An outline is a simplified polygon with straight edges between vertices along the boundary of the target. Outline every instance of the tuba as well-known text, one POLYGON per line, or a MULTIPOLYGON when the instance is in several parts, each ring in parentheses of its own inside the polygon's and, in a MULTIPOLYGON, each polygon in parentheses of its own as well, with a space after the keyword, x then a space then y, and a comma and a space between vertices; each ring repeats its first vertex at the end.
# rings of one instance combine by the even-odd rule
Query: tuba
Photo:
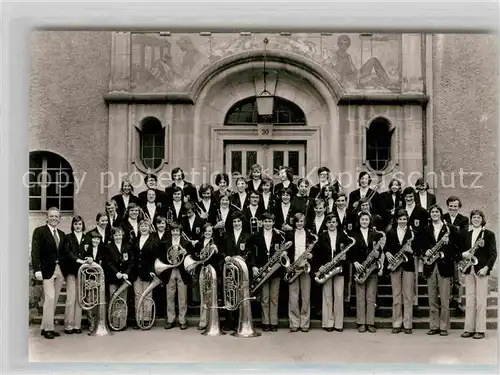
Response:
MULTIPOLYGON (((285 241, 283 236, 283 241, 280 245, 276 244, 278 248, 273 255, 264 266, 261 267, 258 272, 253 279, 250 287, 250 291, 252 295, 282 266, 286 269, 288 269, 290 265, 290 261, 288 256, 287 251, 292 245, 292 241, 285 242, 285 241)), ((281 232, 273 228, 277 233, 281 232)))
POLYGON ((466 258, 459 261, 458 265, 458 269, 461 273, 465 273, 470 266, 474 266, 478 264, 478 260, 476 256, 474 255, 475 253, 479 248, 480 247, 484 247, 484 228, 481 232, 481 237, 476 240, 473 246, 469 251, 471 253, 471 257, 470 259, 466 258))
POLYGON ((80 266, 77 276, 78 301, 80 306, 83 310, 89 311, 98 306, 97 317, 97 321, 89 335, 92 336, 107 336, 111 334, 107 326, 106 318, 107 318, 105 282, 104 272, 101 266, 98 263, 94 262, 91 264, 86 263, 80 266))
POLYGON ((217 275, 213 265, 206 265, 201 269, 199 281, 201 295, 203 300, 203 306, 207 311, 208 318, 206 330, 201 334, 208 336, 220 336, 225 334, 225 332, 221 330, 218 309, 217 275))
POLYGON ((448 226, 446 224, 442 224, 446 227, 446 232, 440 240, 430 249, 430 253, 428 256, 424 255, 423 260, 424 264, 429 266, 435 263, 436 260, 444 257, 444 255, 441 251, 441 250, 445 244, 445 240, 450 238, 449 237, 450 231, 448 226))
POLYGON ((224 308, 230 311, 234 311, 239 308, 238 326, 237 329, 232 335, 238 337, 242 337, 247 338, 260 336, 260 334, 254 330, 253 325, 251 307, 250 301, 255 299, 255 297, 250 297, 249 284, 249 274, 247 266, 244 260, 241 256, 233 256, 231 257, 226 257, 223 269, 224 308))
POLYGON ((123 283, 115 291, 112 295, 109 302, 108 311, 108 320, 110 328, 115 331, 119 331, 125 328, 127 323, 128 309, 127 300, 121 297, 121 294, 131 286, 131 282, 127 280, 123 280, 123 283))
POLYGON ((408 230, 409 228, 411 234, 411 238, 407 240, 398 253, 395 254, 392 260, 393 261, 388 261, 388 267, 387 265, 388 270, 393 271, 394 271, 403 263, 409 261, 406 255, 407 251, 408 253, 412 252, 411 248, 412 242, 414 239, 414 234, 412 229, 408 227, 408 230))
POLYGON ((136 313, 136 322, 140 329, 144 330, 148 330, 154 325, 156 308, 152 295, 152 290, 163 283, 158 276, 159 276, 168 269, 172 269, 177 267, 183 263, 187 252, 185 249, 180 246, 171 246, 167 251, 167 256, 166 256, 168 264, 162 262, 158 259, 155 260, 154 265, 154 272, 151 273, 153 279, 141 295, 138 302, 138 307, 136 313))
POLYGON ((382 242, 385 238, 385 233, 380 231, 375 231, 382 234, 382 236, 378 242, 374 245, 372 250, 368 256, 362 264, 362 268, 360 271, 356 271, 354 278, 356 282, 361 284, 365 282, 372 273, 376 270, 380 269, 381 265, 378 260, 376 254, 381 252, 381 247, 382 242))
POLYGON ((344 259, 347 253, 355 244, 355 239, 349 236, 344 232, 347 237, 351 242, 348 246, 344 248, 330 261, 320 267, 320 270, 315 273, 315 281, 320 284, 324 284, 332 277, 342 272, 342 266, 338 266, 339 262, 344 259))
POLYGON ((316 244, 318 240, 318 236, 312 233, 310 234, 314 236, 314 240, 306 249, 288 268, 284 276, 284 280, 291 284, 304 272, 309 273, 311 269, 311 267, 308 260, 312 258, 312 254, 311 252, 316 244))

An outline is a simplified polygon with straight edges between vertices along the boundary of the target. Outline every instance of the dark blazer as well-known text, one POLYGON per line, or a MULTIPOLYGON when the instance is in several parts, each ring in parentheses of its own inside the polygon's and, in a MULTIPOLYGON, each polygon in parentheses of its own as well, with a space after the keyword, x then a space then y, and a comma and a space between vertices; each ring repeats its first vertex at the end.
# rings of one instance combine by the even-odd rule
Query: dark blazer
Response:
MULTIPOLYGON (((235 192, 231 195, 230 200, 230 205, 232 204, 241 209, 241 210, 250 204, 249 198, 250 196, 251 195, 247 192, 244 202, 241 202, 240 196, 238 192, 235 192)), ((233 207, 231 208, 235 209, 237 208, 233 207)))
MULTIPOLYGON (((414 230, 416 238, 415 237, 414 243, 417 243, 417 248, 422 248, 423 234, 425 230, 429 224, 429 215, 426 210, 416 204, 410 216, 408 221, 408 225, 414 230)), ((406 209, 405 205, 403 205, 403 208, 406 209)), ((416 254, 414 255, 420 256, 420 254, 416 254)))
POLYGON ((380 201, 381 215, 385 226, 393 223, 393 216, 394 216, 391 212, 394 208, 394 215, 397 210, 403 208, 405 204, 403 196, 400 192, 395 193, 395 199, 393 199, 393 195, 392 191, 387 191, 380 194, 380 201))
MULTIPOLYGON (((253 216, 252 217, 252 213, 250 210, 249 206, 246 206, 242 211, 244 219, 243 224, 243 229, 244 231, 252 234, 251 229, 251 220, 253 216)), ((255 217, 258 221, 262 220, 263 211, 261 210, 260 206, 257 206, 255 217)), ((255 231, 255 234, 259 229, 258 227, 255 231)))
POLYGON ((226 232, 224 243, 224 256, 232 256, 239 255, 243 257, 247 262, 251 257, 251 241, 250 243, 251 236, 243 228, 237 242, 235 239, 234 232, 233 230, 226 232))
POLYGON ((311 217, 306 223, 306 228, 314 234, 319 236, 320 233, 327 230, 326 221, 326 215, 323 215, 323 220, 319 228, 316 227, 316 220, 315 216, 311 216, 311 217))
POLYGON ((293 219, 293 214, 294 214, 291 203, 288 211, 287 218, 283 217, 282 205, 281 201, 277 201, 274 210, 275 219, 275 223, 274 227, 281 230, 282 229, 282 225, 285 223, 293 227, 291 223, 292 217, 293 219))
MULTIPOLYGON (((353 263, 357 262, 361 264, 365 261, 368 256, 373 249, 373 245, 379 241, 383 234, 377 232, 371 227, 368 232, 368 244, 366 243, 360 230, 359 229, 353 232, 351 235, 356 241, 356 244, 352 251, 352 254, 350 258, 353 263)), ((383 249, 381 249, 378 259, 382 253, 383 249)))
POLYGON ((314 199, 306 195, 307 196, 299 196, 297 195, 292 198, 291 204, 292 206, 292 210, 294 214, 300 212, 304 214, 307 218, 309 209, 312 205, 314 201, 314 199))
MULTIPOLYGON (((112 227, 121 227, 121 223, 123 219, 117 212, 117 216, 114 219, 112 224, 111 225, 111 220, 109 215, 107 215, 108 217, 108 224, 106 228, 106 233, 107 231, 108 236, 110 236, 111 231, 112 227)), ((108 237, 108 238, 112 238, 110 237, 108 237)))
MULTIPOLYGON (((295 244, 295 234, 296 230, 294 228, 294 230, 288 233, 287 234, 287 241, 292 241, 292 245, 289 249, 288 252, 288 256, 292 264, 295 260, 295 251, 296 253, 295 244)), ((307 229, 305 230, 306 234, 306 250, 315 239, 315 238, 307 229)), ((311 251, 312 256, 313 254, 313 258, 308 261, 311 265, 314 263, 314 259, 315 253, 317 249, 317 243, 314 248, 311 251)))
MULTIPOLYGON (((157 247, 155 252, 154 259, 158 259, 162 262, 168 264, 167 257, 167 253, 168 249, 172 246, 172 239, 169 235, 169 237, 162 245, 157 247)), ((186 271, 183 262, 178 267, 183 282, 187 285, 191 283, 192 279, 191 275, 186 271)), ((186 255, 194 255, 194 248, 191 243, 185 240, 181 236, 180 241, 180 246, 185 249, 187 253, 186 255)), ((160 274, 159 277, 166 286, 170 279, 171 274, 173 269, 168 269, 160 274)))
POLYGON ((456 230, 465 236, 468 233, 469 229, 469 218, 459 213, 457 215, 453 224, 451 222, 451 217, 449 213, 445 213, 443 216, 443 220, 448 224, 454 226, 456 230))
POLYGON ((261 197, 259 203, 260 208, 262 212, 269 212, 274 213, 274 211, 276 204, 276 200, 275 196, 271 193, 270 194, 267 208, 265 207, 263 195, 261 193, 261 197))
MULTIPOLYGON (((474 268, 476 273, 485 266, 488 266, 487 276, 488 274, 489 276, 497 258, 497 252, 495 234, 491 231, 487 229, 483 228, 484 234, 483 236, 484 246, 477 249, 474 255, 478 259, 478 264, 474 268)), ((466 234, 465 241, 465 247, 467 251, 473 247, 472 241, 472 230, 466 234)), ((465 272, 465 274, 471 274, 471 266, 465 272)), ((481 233, 477 239, 481 238, 481 233)))
POLYGON ((85 234, 82 234, 82 238, 79 244, 75 234, 72 232, 65 236, 64 240, 64 244, 62 250, 60 254, 60 264, 61 270, 65 278, 69 275, 77 275, 79 268, 82 265, 76 261, 79 259, 84 260, 84 254, 85 234))
MULTIPOLYGON (((215 238, 213 236, 211 241, 216 245, 217 249, 217 253, 213 254, 209 260, 204 263, 204 265, 212 265, 216 271, 219 276, 221 270, 220 267, 221 264, 224 260, 221 253, 220 248, 215 238)), ((200 261, 200 254, 204 247, 204 243, 205 239, 203 236, 198 243, 194 247, 191 256, 195 261, 200 261)), ((196 272, 196 273, 199 278, 199 273, 202 267, 198 266, 196 272)))
POLYGON ((149 273, 154 272, 153 267, 155 258, 154 257, 157 251, 159 243, 156 236, 152 234, 150 234, 142 249, 139 248, 139 241, 141 236, 139 235, 135 241, 134 246, 132 249, 133 253, 133 263, 131 271, 131 275, 129 275, 130 281, 134 281, 139 277, 143 281, 152 281, 152 277, 149 273))
MULTIPOLYGON (((332 260, 334 256, 338 255, 341 251, 351 243, 351 241, 342 230, 337 230, 336 244, 334 253, 332 258, 332 251, 329 231, 325 231, 320 234, 315 255, 312 259, 314 260, 311 274, 313 274, 319 270, 319 268, 332 260)), ((349 269, 349 261, 352 257, 353 252, 355 249, 356 244, 346 253, 346 260, 341 261, 337 264, 342 267, 342 272, 338 275, 344 275, 349 269)))
POLYGON ((260 183, 258 188, 256 189, 255 190, 255 186, 253 182, 253 179, 251 179, 247 181, 248 189, 249 192, 254 191, 258 191, 256 192, 262 193, 262 187, 264 183, 263 182, 261 178, 261 183, 260 183))
POLYGON ((149 218, 155 226, 156 227, 155 221, 156 222, 157 217, 161 216, 165 217, 165 207, 163 203, 158 201, 156 201, 156 209, 154 214, 152 217, 152 213, 147 209, 147 203, 143 204, 145 205, 140 206, 144 213, 145 214, 147 214, 149 218))
MULTIPOLYGON (((395 255, 400 251, 403 246, 411 237, 411 228, 407 227, 402 243, 400 243, 397 233, 397 227, 393 226, 389 231, 386 236, 387 236, 386 244, 384 250, 385 253, 392 253, 390 254, 395 255)), ((412 242, 411 247, 414 253, 414 254, 405 253, 407 261, 402 263, 401 267, 404 271, 411 272, 415 272, 414 255, 418 250, 417 245, 416 236, 412 242)))
MULTIPOLYGON (((158 189, 154 189, 156 193, 156 202, 160 202, 164 205, 167 205, 168 201, 167 196, 164 192, 158 189)), ((137 203, 140 207, 141 206, 145 205, 147 202, 147 190, 150 190, 148 189, 138 194, 137 203)))
MULTIPOLYGON (((349 213, 347 220, 347 228, 349 232, 349 227, 351 228, 350 231, 354 231, 359 230, 358 219, 358 217, 361 211, 357 209, 349 213)), ((372 221, 373 227, 380 231, 384 231, 385 228, 384 223, 382 218, 379 214, 372 212, 370 212, 371 218, 372 216, 372 221)))
MULTIPOLYGON (((319 183, 310 188, 309 197, 314 198, 315 198, 319 195, 321 191, 320 185, 319 183)), ((336 181, 332 184, 330 184, 333 188, 334 196, 340 192, 340 185, 338 181, 336 181)))
MULTIPOLYGON (((218 202, 220 202, 220 194, 221 194, 220 190, 215 190, 213 194, 213 199, 215 199, 217 203, 217 207, 219 206, 218 202)), ((229 194, 229 198, 231 196, 233 192, 229 189, 228 189, 225 191, 229 194)))
MULTIPOLYGON (((85 238, 85 242, 90 246, 92 245, 91 236, 92 233, 96 232, 100 234, 97 229, 97 227, 94 227, 93 229, 87 232, 85 238)), ((110 231, 106 229, 105 230, 105 237, 103 238, 101 238, 101 242, 103 245, 107 245, 108 241, 109 243, 110 235, 110 231)))
POLYGON ((96 264, 97 262, 100 266, 102 264, 103 256, 106 246, 102 244, 102 243, 98 245, 97 252, 96 256, 94 257, 92 244, 84 243, 83 247, 84 245, 83 254, 84 258, 91 257, 96 264))
POLYGON ((122 241, 120 252, 114 241, 110 241, 104 249, 102 259, 103 268, 105 273, 106 283, 109 284, 121 284, 124 280, 115 278, 118 272, 127 274, 129 278, 134 264, 134 256, 133 247, 129 244, 122 241))
MULTIPOLYGON (((281 201, 281 197, 280 192, 284 187, 283 183, 281 182, 274 186, 273 193, 277 202, 279 202, 281 201)), ((297 185, 292 182, 291 182, 289 186, 287 187, 292 191, 291 200, 298 193, 298 189, 297 185)))
MULTIPOLYGON (((251 257, 249 260, 248 268, 256 267, 260 268, 266 264, 269 260, 275 253, 278 246, 278 250, 281 243, 282 243, 283 239, 276 231, 272 230, 272 234, 271 239, 270 248, 267 247, 264 235, 264 231, 263 229, 253 235, 250 242, 251 244, 251 257)), ((278 270, 272 277, 278 277, 282 275, 282 270, 278 270)))
POLYGON ((427 192, 427 207, 422 207, 421 201, 420 199, 419 192, 416 192, 415 195, 415 203, 419 206, 426 210, 428 210, 431 206, 436 204, 437 202, 436 197, 434 194, 427 192))
MULTIPOLYGON (((353 212, 351 211, 355 211, 354 207, 355 206, 353 205, 361 199, 360 193, 360 189, 358 188, 350 193, 349 195, 348 204, 348 211, 353 212)), ((380 208, 380 194, 376 191, 371 200, 371 210, 375 213, 380 214, 381 209, 380 208)), ((366 194, 366 196, 370 196, 374 193, 373 189, 369 188, 366 194)), ((359 204, 358 202, 358 207, 355 209, 359 209, 359 204)))
POLYGON ((172 220, 175 221, 181 221, 186 215, 186 211, 184 203, 182 203, 178 214, 172 202, 166 207, 165 212, 165 214, 166 216, 169 211, 169 209, 172 213, 172 220))
MULTIPOLYGON (((128 219, 124 218, 121 222, 121 227, 124 233, 123 234, 123 242, 129 243, 130 244, 135 245, 135 244, 137 237, 133 228, 128 219)), ((139 235, 139 226, 138 224, 137 232, 139 235)))
POLYGON ((190 226, 188 217, 187 216, 181 219, 182 229, 182 230, 187 236, 189 238, 192 240, 198 240, 201 238, 202 234, 202 228, 205 223, 205 221, 195 214, 194 216, 195 216, 194 222, 192 227, 190 226))
MULTIPOLYGON (((118 194, 112 197, 112 198, 117 204, 117 211, 118 215, 120 218, 124 216, 127 207, 125 205, 122 194, 118 194)), ((138 197, 132 194, 131 194, 129 198, 129 203, 135 203, 137 204, 139 199, 138 197)))
POLYGON ((52 233, 48 225, 44 225, 35 229, 32 236, 32 245, 31 252, 33 272, 41 271, 44 279, 50 279, 54 273, 56 264, 59 260, 61 251, 63 247, 65 235, 63 231, 57 229, 59 240, 59 246, 56 246, 56 242, 52 233))
POLYGON ((340 218, 337 207, 335 208, 333 212, 333 214, 337 217, 338 223, 338 229, 347 231, 348 228, 347 227, 349 216, 347 209, 348 208, 346 208, 343 219, 340 218))
POLYGON ((210 204, 208 210, 206 209, 204 204, 202 200, 200 200, 196 205, 200 208, 195 211, 197 211, 200 209, 203 213, 207 213, 208 215, 205 221, 210 223, 214 225, 217 221, 217 210, 219 206, 218 201, 213 198, 210 200, 210 204))
MULTIPOLYGON (((198 202, 199 198, 198 197, 198 193, 195 186, 191 183, 186 181, 184 181, 183 193, 183 197, 187 197, 188 201, 197 202, 198 202)), ((173 200, 173 189, 176 185, 173 183, 165 189, 167 203, 170 204, 173 200)))
MULTIPOLYGON (((458 243, 459 238, 458 233, 453 226, 449 226, 450 232, 448 244, 442 247, 441 251, 445 257, 440 258, 436 261, 439 273, 443 277, 453 277, 454 273, 454 262, 455 262, 461 259, 461 253, 459 252, 458 243)), ((434 237, 434 228, 432 224, 429 224, 422 233, 420 251, 421 256, 424 256, 426 251, 432 248, 443 237, 446 232, 445 224, 441 229, 437 241, 434 237)), ((434 264, 429 266, 425 264, 423 269, 424 277, 429 277, 434 267, 434 264)))

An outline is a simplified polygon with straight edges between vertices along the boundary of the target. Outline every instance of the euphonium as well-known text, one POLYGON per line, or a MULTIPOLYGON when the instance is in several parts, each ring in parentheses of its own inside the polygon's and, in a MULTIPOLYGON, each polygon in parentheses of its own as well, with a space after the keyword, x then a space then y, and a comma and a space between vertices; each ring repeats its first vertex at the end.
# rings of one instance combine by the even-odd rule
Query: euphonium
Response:
POLYGON ((220 329, 220 322, 218 308, 217 273, 212 265, 206 265, 201 269, 199 281, 202 303, 205 309, 207 309, 207 325, 206 330, 201 334, 208 336, 218 336, 223 335, 226 333, 220 329))
POLYGON ((111 334, 107 326, 107 312, 105 284, 105 278, 103 269, 98 263, 94 262, 91 264, 86 263, 80 266, 77 276, 78 301, 81 308, 88 311, 98 306, 97 317, 97 322, 89 335, 94 336, 106 336, 111 334))
POLYGON ((127 321, 128 311, 127 300, 121 297, 121 295, 128 287, 132 285, 130 281, 124 279, 120 287, 115 290, 110 299, 108 309, 108 320, 110 328, 115 331, 119 331, 126 327, 127 321))
POLYGON ((355 244, 355 239, 349 236, 344 232, 347 237, 351 242, 348 246, 344 248, 330 261, 320 267, 320 270, 315 273, 315 281, 320 284, 326 283, 329 279, 338 274, 342 272, 342 266, 338 266, 338 263, 344 259, 347 253, 355 244))
POLYGON ((291 283, 297 279, 303 272, 309 273, 311 269, 309 262, 307 261, 313 257, 311 252, 316 244, 318 240, 318 236, 312 233, 310 234, 315 237, 313 241, 300 256, 296 258, 294 262, 289 266, 284 276, 284 280, 291 283))
POLYGON ((231 335, 238 337, 242 337, 247 338, 260 336, 260 334, 254 330, 253 325, 251 307, 250 301, 256 297, 250 297, 249 284, 249 275, 247 266, 244 260, 241 256, 233 256, 231 257, 226 257, 223 269, 224 293, 224 308, 231 311, 239 310, 238 326, 236 331, 231 335))
POLYGON ((481 236, 475 242, 473 246, 469 251, 471 254, 471 258, 466 258, 459 261, 458 265, 458 269, 461 273, 465 273, 469 267, 474 266, 478 264, 478 260, 476 256, 475 258, 475 253, 479 248, 484 246, 484 228, 481 232, 481 236))
POLYGON ((401 264, 408 261, 406 254, 412 252, 411 248, 412 242, 414 239, 414 234, 412 229, 408 227, 408 230, 410 230, 411 236, 411 238, 407 240, 398 253, 396 253, 390 261, 388 259, 388 264, 387 268, 391 271, 395 271, 401 264))
MULTIPOLYGON (((278 245, 279 247, 265 265, 260 268, 258 272, 254 277, 251 284, 250 289, 250 293, 253 294, 282 266, 286 269, 290 266, 290 261, 288 256, 287 251, 292 245, 292 241, 287 242, 283 241, 282 244, 278 245)), ((278 232, 275 228, 274 230, 278 232)))
POLYGON ((184 261, 187 251, 179 245, 180 246, 171 246, 167 251, 167 257, 168 264, 162 262, 158 259, 155 260, 154 265, 154 273, 152 272, 153 279, 140 297, 138 303, 138 307, 136 313, 136 322, 140 329, 144 330, 148 330, 154 325, 156 308, 152 295, 153 289, 162 284, 161 278, 157 277, 167 270, 175 268, 182 264, 184 261))
POLYGON ((385 238, 385 233, 380 231, 375 231, 382 234, 382 236, 377 243, 376 243, 366 259, 365 260, 362 265, 362 269, 360 271, 356 271, 354 278, 356 282, 361 284, 365 282, 372 273, 376 270, 380 269, 381 266, 377 258, 376 254, 382 252, 381 246, 382 242, 385 238))
POLYGON ((428 256, 426 255, 423 256, 423 260, 424 264, 428 265, 432 265, 438 259, 444 257, 444 255, 441 251, 441 250, 445 244, 445 240, 449 239, 449 235, 450 231, 448 226, 446 224, 442 224, 446 227, 446 232, 440 240, 430 249, 430 253, 428 256))
POLYGON ((203 248, 200 252, 199 256, 200 260, 196 261, 189 255, 186 256, 184 260, 184 265, 186 270, 191 267, 190 273, 193 277, 196 272, 196 268, 200 265, 204 264, 209 261, 212 256, 218 251, 217 247, 214 243, 212 237, 207 244, 203 248))

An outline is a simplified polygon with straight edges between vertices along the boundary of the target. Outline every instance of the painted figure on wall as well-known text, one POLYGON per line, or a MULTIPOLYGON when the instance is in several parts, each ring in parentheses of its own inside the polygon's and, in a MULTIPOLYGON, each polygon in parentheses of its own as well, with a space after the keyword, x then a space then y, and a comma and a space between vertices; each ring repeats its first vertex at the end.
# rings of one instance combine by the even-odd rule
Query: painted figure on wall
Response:
POLYGON ((391 90, 399 90, 399 81, 390 78, 380 61, 376 57, 372 57, 363 64, 359 70, 355 66, 351 57, 347 50, 351 44, 350 36, 345 35, 339 35, 337 42, 338 48, 334 55, 333 67, 346 85, 361 89, 378 88, 385 88, 391 90))

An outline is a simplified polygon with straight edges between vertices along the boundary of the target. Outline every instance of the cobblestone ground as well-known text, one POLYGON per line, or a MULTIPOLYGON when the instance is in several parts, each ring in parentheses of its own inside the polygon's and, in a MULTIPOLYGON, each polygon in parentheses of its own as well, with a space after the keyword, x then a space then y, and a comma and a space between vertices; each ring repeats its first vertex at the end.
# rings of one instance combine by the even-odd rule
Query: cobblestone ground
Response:
POLYGON ((146 332, 130 330, 116 333, 107 337, 91 337, 86 334, 76 335, 66 335, 62 332, 60 337, 50 341, 43 338, 38 327, 30 327, 29 352, 30 361, 55 362, 109 362, 132 363, 142 362, 157 363, 221 363, 240 362, 247 363, 266 362, 296 364, 327 363, 391 363, 496 365, 498 353, 497 331, 489 331, 483 340, 464 339, 460 337, 461 331, 453 329, 448 337, 427 336, 425 330, 415 330, 412 335, 399 334, 394 335, 388 330, 378 330, 375 334, 359 333, 355 330, 347 330, 341 333, 335 332, 329 333, 317 328, 307 333, 290 333, 287 329, 282 329, 275 333, 265 333, 257 338, 244 339, 226 335, 218 337, 204 337, 194 327, 182 332, 177 328, 167 331, 158 326, 146 332))

